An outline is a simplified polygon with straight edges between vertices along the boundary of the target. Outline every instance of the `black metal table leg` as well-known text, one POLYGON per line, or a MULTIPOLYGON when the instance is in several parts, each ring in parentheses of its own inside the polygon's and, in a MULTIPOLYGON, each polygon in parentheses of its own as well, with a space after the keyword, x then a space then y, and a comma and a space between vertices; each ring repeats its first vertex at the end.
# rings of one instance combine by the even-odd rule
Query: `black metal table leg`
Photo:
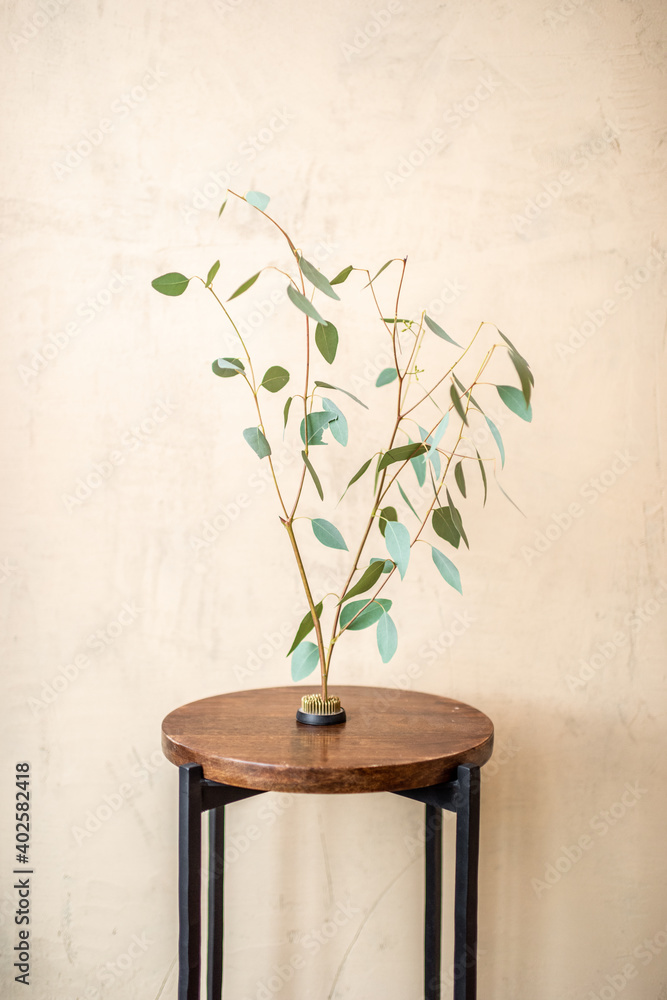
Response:
POLYGON ((425 956, 424 971, 424 990, 425 1000, 440 1000, 441 940, 442 918, 442 810, 436 806, 427 803, 425 810, 425 912, 424 947, 425 956))
POLYGON ((455 901, 454 995, 454 1000, 476 1000, 478 884, 479 837, 480 815, 480 770, 477 766, 462 766, 457 768, 457 810, 455 901))
POLYGON ((225 805, 210 809, 209 816, 208 926, 208 950, 207 995, 208 1000, 222 1000, 222 953, 223 933, 224 845, 225 805))
POLYGON ((201 928, 201 829, 203 769, 198 764, 187 764, 180 767, 179 782, 179 967, 178 1000, 199 1000, 200 992, 201 928))

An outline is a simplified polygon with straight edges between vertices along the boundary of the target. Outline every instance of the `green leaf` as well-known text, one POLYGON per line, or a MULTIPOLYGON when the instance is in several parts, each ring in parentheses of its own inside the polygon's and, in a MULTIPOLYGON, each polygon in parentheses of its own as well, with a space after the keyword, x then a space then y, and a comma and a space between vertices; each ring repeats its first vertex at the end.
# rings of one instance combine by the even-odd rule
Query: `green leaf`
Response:
POLYGON ((305 451, 301 452, 305 464, 313 480, 321 500, 324 501, 324 496, 322 487, 318 476, 305 451))
MULTIPOLYGON (((309 609, 298 627, 297 631, 291 646, 286 655, 290 656, 295 649, 314 628, 314 624, 311 611, 309 609)), ((315 608, 318 619, 322 616, 323 602, 319 602, 315 608)))
POLYGON ((445 581, 455 589, 462 593, 461 581, 459 572, 455 565, 442 553, 432 545, 432 558, 438 570, 445 581))
POLYGON ((412 462, 417 472, 416 462, 421 461, 424 465, 424 481, 425 475, 426 462, 430 461, 435 472, 436 477, 440 479, 441 469, 441 465, 440 456, 438 452, 432 448, 431 438, 429 432, 424 428, 418 425, 422 441, 429 446, 428 454, 412 462))
POLYGON ((505 459, 505 452, 502 439, 498 429, 491 419, 484 415, 485 420, 495 440, 501 456, 501 468, 504 467, 505 459))
POLYGON ((427 446, 422 443, 411 443, 391 449, 382 455, 377 471, 381 471, 390 465, 396 462, 403 462, 416 456, 422 454, 428 450, 427 446))
POLYGON ((208 273, 205 287, 209 288, 211 284, 217 273, 220 267, 220 262, 218 259, 211 267, 208 273))
POLYGON ((299 681, 310 675, 317 667, 319 663, 319 653, 318 646, 308 640, 298 645, 293 654, 291 664, 291 674, 293 682, 299 681))
POLYGON ((398 377, 398 373, 395 367, 389 367, 381 371, 376 380, 375 387, 381 387, 391 383, 398 377))
POLYGON ((344 496, 348 489, 357 481, 363 476, 368 469, 373 459, 371 458, 366 461, 352 478, 349 482, 343 495, 344 496))
POLYGON ((396 564, 402 580, 405 576, 410 558, 410 532, 401 522, 387 521, 385 532, 385 542, 390 556, 396 564))
POLYGON ((373 557, 375 558, 371 558, 370 563, 373 564, 379 563, 383 565, 382 573, 385 574, 389 573, 393 569, 395 565, 393 561, 388 559, 373 557))
POLYGON ((313 384, 317 387, 326 388, 342 392, 368 410, 368 406, 365 404, 353 394, 346 390, 326 382, 316 380, 313 384))
POLYGON ((255 274, 250 278, 239 286, 235 291, 228 299, 227 301, 231 301, 242 294, 250 288, 258 279, 261 273, 261 271, 255 274))
POLYGON ((330 522, 324 519, 316 519, 311 520, 313 531, 316 537, 323 545, 335 549, 348 551, 348 548, 341 534, 335 526, 330 522))
POLYGON ((328 325, 327 321, 322 317, 318 311, 305 296, 290 284, 287 288, 287 294, 291 302, 306 315, 324 326, 328 325))
POLYGON ((519 377, 526 405, 530 405, 531 396, 534 380, 529 367, 525 360, 518 354, 514 351, 509 351, 509 356, 519 377))
POLYGON ((243 436, 246 441, 259 457, 261 459, 271 454, 271 449, 267 440, 260 427, 251 427, 243 430, 243 436))
POLYGON ((404 491, 400 483, 397 482, 398 488, 402 498, 417 519, 421 522, 421 519, 415 510, 413 506, 404 491))
POLYGON ((247 203, 263 212, 270 202, 270 197, 263 193, 258 191, 248 191, 244 196, 247 203))
MULTIPOLYGON (((426 459, 425 455, 421 454, 411 459, 411 464, 414 470, 420 487, 424 485, 426 476, 426 459)), ((439 459, 439 456, 435 456, 439 459)))
POLYGON ((383 572, 385 560, 379 560, 377 561, 372 561, 366 569, 357 583, 348 591, 344 595, 339 603, 342 604, 351 598, 368 590, 376 583, 383 572))
POLYGON ((353 270, 353 266, 351 265, 342 270, 331 280, 330 284, 333 285, 343 283, 347 278, 353 270))
POLYGON ((449 411, 443 417, 433 432, 429 437, 430 444, 429 451, 427 458, 431 459, 432 455, 435 454, 439 444, 447 428, 449 420, 449 411))
POLYGON ((227 378, 233 377, 245 370, 241 361, 236 358, 220 358, 212 362, 212 371, 220 377, 227 378))
POLYGON ((394 622, 388 614, 384 613, 379 619, 376 632, 377 644, 383 663, 388 663, 392 658, 397 650, 398 642, 398 633, 394 622))
POLYGON ((467 548, 469 548, 469 545, 467 537, 463 527, 462 520, 460 513, 456 507, 447 488, 446 489, 446 494, 453 521, 467 548))
MULTIPOLYGON (((500 336, 505 342, 514 354, 516 354, 529 368, 527 361, 521 354, 512 342, 496 327, 500 336)), ((532 372, 531 375, 531 381, 533 385, 534 381, 532 378, 532 372)))
POLYGON ((272 393, 280 391, 288 382, 290 378, 289 372, 280 366, 272 366, 266 372, 259 387, 263 387, 272 393))
MULTIPOLYGON (((318 411, 308 414, 307 420, 308 430, 308 439, 307 443, 309 447, 324 444, 323 439, 324 432, 332 421, 336 419, 335 415, 330 412, 318 411)), ((301 421, 300 432, 301 438, 304 444, 306 444, 305 429, 305 418, 301 421)))
POLYGON ((321 354, 328 364, 332 364, 336 355, 339 339, 338 332, 334 325, 330 323, 323 325, 318 323, 316 327, 315 336, 315 342, 317 347, 321 354))
POLYGON ((365 288, 372 284, 376 279, 393 261, 393 259, 386 262, 378 271, 375 275, 364 287, 365 288))
POLYGON ((290 396, 287 400, 284 406, 283 414, 284 420, 284 429, 286 428, 290 409, 292 401, 294 397, 290 396))
POLYGON ((389 506, 382 509, 379 516, 379 529, 384 538, 387 522, 390 521, 398 522, 398 515, 396 510, 393 506, 389 506))
POLYGON ((522 391, 512 386, 498 385, 496 387, 499 395, 504 404, 514 413, 526 422, 532 421, 532 407, 526 401, 522 391))
POLYGON ((341 445, 346 446, 348 442, 348 425, 345 416, 332 400, 323 397, 322 402, 324 409, 334 415, 337 418, 330 421, 329 428, 333 436, 341 445))
POLYGON ((495 475, 494 471, 494 476, 497 485, 501 492, 516 509, 525 517, 525 513, 521 509, 512 499, 506 492, 503 488, 495 475))
POLYGON ((153 288, 157 291, 165 295, 172 296, 178 296, 182 294, 188 286, 190 279, 177 272, 169 272, 155 279, 151 283, 153 288))
POLYGON ((391 600, 378 598, 368 605, 368 600, 362 599, 346 604, 341 613, 340 624, 341 630, 348 626, 350 630, 361 630, 375 624, 383 614, 389 611, 392 605, 391 600))
POLYGON ((331 298, 337 300, 340 298, 334 290, 326 277, 302 256, 298 259, 303 274, 316 288, 331 298))
POLYGON ((458 415, 466 426, 467 424, 467 418, 456 389, 454 385, 450 385, 450 396, 455 409, 458 415))
POLYGON ((456 482, 459 489, 464 498, 466 498, 466 487, 462 461, 458 461, 455 467, 454 473, 456 482))
POLYGON ((219 210, 218 217, 219 218, 220 218, 227 204, 228 198, 225 198, 219 210))
POLYGON ((461 348, 461 345, 455 341, 433 320, 429 316, 425 314, 425 321, 430 330, 439 337, 451 343, 456 346, 461 348))
POLYGON ((475 449, 482 479, 484 488, 484 497, 483 506, 486 502, 488 489, 487 484, 487 478, 486 473, 483 462, 481 458, 477 449, 475 449))
POLYGON ((454 522, 450 508, 446 506, 435 508, 432 515, 432 526, 437 535, 450 543, 453 547, 458 548, 460 543, 460 534, 454 522))
POLYGON ((403 318, 395 317, 382 317, 382 321, 387 324, 401 323, 406 324, 411 324, 412 322, 411 320, 403 318))

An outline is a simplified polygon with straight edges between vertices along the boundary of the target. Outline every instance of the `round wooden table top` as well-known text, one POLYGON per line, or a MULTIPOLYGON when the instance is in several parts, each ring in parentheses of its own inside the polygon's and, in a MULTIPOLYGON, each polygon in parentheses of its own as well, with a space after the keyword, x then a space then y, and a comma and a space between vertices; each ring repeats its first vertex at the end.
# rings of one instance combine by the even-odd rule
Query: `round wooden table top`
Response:
POLYGON ((302 793, 354 793, 403 790, 433 785, 452 779, 459 764, 482 765, 492 756, 493 724, 487 716, 467 704, 426 693, 374 687, 336 686, 331 693, 338 695, 348 718, 345 723, 331 726, 314 726, 297 723, 295 716, 304 687, 292 686, 235 692, 208 698, 184 705, 169 714, 162 723, 162 747, 167 758, 174 764, 196 763, 202 765, 205 778, 241 788, 302 793))

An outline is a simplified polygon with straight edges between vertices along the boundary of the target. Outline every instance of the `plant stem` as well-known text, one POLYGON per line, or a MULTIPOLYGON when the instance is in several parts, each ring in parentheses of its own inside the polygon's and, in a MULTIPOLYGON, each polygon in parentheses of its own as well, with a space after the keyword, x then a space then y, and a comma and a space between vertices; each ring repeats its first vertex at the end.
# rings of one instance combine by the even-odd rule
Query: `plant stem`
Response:
POLYGON ((320 659, 322 688, 322 696, 326 701, 327 695, 327 675, 325 654, 321 627, 303 563, 295 537, 291 517, 286 520, 281 520, 287 530, 297 563, 313 620, 315 628, 320 659))

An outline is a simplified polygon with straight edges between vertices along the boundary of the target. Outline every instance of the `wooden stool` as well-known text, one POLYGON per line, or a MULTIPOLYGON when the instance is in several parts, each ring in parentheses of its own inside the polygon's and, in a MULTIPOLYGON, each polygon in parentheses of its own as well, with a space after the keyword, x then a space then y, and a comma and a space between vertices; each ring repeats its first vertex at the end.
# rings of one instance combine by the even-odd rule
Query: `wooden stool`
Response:
POLYGON ((347 713, 347 723, 324 727, 299 724, 294 716, 304 688, 293 686, 223 694, 188 704, 170 713, 162 723, 162 746, 167 759, 180 767, 179 852, 179 1000, 199 1000, 201 951, 201 814, 209 810, 208 961, 208 1000, 221 1000, 222 986, 224 806, 265 791, 330 794, 390 791, 426 803, 425 996, 425 1000, 440 1000, 442 856, 441 813, 444 808, 456 813, 454 1000, 476 1000, 477 902, 480 782, 479 768, 492 756, 493 725, 487 716, 466 704, 425 693, 382 688, 338 686, 334 689, 347 713))

